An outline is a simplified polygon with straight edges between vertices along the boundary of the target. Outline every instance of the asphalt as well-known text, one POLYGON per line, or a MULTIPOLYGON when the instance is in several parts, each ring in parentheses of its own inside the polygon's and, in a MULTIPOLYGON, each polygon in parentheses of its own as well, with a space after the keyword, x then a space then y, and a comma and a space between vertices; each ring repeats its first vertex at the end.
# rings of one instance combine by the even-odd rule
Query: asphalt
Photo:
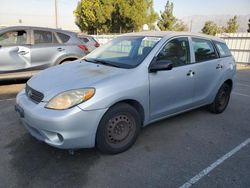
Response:
MULTIPOLYGON (((224 155, 229 152, 250 137, 250 70, 238 70, 238 79, 236 87, 233 91, 229 105, 224 113, 217 115, 212 114, 202 108, 161 121, 148 126, 143 129, 135 145, 129 150, 123 153, 116 155, 105 155, 94 149, 84 149, 76 151, 74 155, 70 155, 68 151, 56 149, 34 139, 28 133, 20 123, 18 116, 14 111, 15 98, 15 93, 25 86, 23 84, 19 84, 0 86, 0 187, 92 187, 99 188, 108 187, 112 188, 135 187, 141 188, 142 187, 177 187, 181 186, 224 155), (5 91, 9 89, 11 94, 5 91)), ((223 162, 194 184, 193 187, 203 187, 207 188, 216 187, 250 187, 250 143, 223 162)))

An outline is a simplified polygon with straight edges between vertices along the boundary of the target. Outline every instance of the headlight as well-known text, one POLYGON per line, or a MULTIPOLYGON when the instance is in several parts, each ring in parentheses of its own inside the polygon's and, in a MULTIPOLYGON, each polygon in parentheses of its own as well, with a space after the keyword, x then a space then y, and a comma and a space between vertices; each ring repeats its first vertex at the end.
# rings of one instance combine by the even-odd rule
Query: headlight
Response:
POLYGON ((95 93, 95 89, 93 88, 87 88, 85 89, 81 89, 71 90, 61 93, 54 97, 49 101, 45 107, 51 109, 61 110, 68 109, 77 105, 90 99, 95 93))

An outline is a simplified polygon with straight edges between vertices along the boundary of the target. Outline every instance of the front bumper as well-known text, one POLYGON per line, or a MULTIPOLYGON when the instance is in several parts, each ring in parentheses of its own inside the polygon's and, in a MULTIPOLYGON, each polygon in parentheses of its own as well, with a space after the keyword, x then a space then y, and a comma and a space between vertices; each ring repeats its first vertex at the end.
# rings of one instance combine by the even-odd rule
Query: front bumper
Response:
POLYGON ((107 109, 101 109, 97 110, 85 111, 76 106, 70 109, 64 110, 53 110, 44 108, 46 103, 42 102, 38 104, 36 104, 29 99, 23 90, 17 95, 16 104, 16 109, 20 115, 20 119, 27 129, 31 134, 33 136, 39 140, 43 141, 50 145, 58 148, 67 149, 89 148, 95 146, 95 137, 97 128, 100 121, 107 109))

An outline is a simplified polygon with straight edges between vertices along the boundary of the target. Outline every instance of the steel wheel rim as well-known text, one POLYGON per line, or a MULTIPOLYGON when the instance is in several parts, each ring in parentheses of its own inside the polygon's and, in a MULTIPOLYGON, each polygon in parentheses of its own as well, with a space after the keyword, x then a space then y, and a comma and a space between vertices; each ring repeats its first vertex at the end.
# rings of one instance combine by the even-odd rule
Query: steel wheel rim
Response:
POLYGON ((229 98, 228 90, 227 89, 223 89, 220 93, 218 99, 218 103, 221 108, 224 108, 226 105, 229 98))
POLYGON ((108 122, 107 132, 106 134, 107 142, 113 146, 114 147, 121 147, 129 143, 133 137, 135 133, 135 129, 136 125, 133 116, 126 114, 120 114, 111 118, 108 122))

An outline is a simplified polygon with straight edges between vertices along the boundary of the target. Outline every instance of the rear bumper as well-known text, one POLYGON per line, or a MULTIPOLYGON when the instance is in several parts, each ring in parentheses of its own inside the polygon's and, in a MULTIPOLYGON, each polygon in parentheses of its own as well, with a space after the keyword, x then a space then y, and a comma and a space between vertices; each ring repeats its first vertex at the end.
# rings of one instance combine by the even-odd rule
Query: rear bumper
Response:
POLYGON ((37 139, 43 141, 48 144, 55 147, 64 149, 68 149, 89 148, 95 146, 95 137, 97 128, 100 120, 107 109, 88 111, 81 110, 78 106, 67 110, 53 110, 44 108, 45 103, 42 102, 38 104, 34 103, 28 99, 23 91, 18 94, 16 107, 20 115, 20 119, 29 132, 33 136, 37 139), (21 114, 20 111, 24 111, 21 114))

